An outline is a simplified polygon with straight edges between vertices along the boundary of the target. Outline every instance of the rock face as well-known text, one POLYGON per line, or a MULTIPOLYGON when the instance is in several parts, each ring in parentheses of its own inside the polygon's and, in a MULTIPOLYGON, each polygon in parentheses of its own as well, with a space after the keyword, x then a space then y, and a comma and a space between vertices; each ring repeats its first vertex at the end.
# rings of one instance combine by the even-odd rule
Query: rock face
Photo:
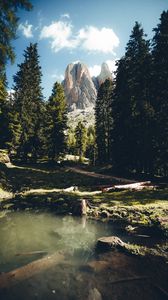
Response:
POLYGON ((65 78, 62 84, 63 84, 64 89, 68 104, 69 110, 73 110, 77 108, 80 109, 84 109, 88 107, 94 106, 97 94, 97 93, 96 89, 92 80, 88 69, 87 66, 82 63, 79 62, 74 64, 72 63, 67 66, 65 73, 65 78))

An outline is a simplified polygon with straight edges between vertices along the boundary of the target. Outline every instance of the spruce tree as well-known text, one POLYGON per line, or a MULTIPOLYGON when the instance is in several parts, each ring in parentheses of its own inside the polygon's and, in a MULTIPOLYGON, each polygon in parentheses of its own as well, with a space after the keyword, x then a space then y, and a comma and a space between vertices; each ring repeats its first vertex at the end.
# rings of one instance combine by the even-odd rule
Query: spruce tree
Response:
POLYGON ((8 117, 9 110, 8 95, 6 89, 5 79, 4 76, 0 76, 0 148, 7 148, 7 143, 10 137, 9 128, 9 115, 8 117))
POLYGON ((28 154, 31 155, 32 159, 36 160, 38 154, 41 147, 40 138, 41 129, 41 125, 43 118, 44 105, 43 100, 41 84, 41 78, 42 74, 41 72, 41 68, 39 64, 39 58, 37 50, 37 44, 31 44, 27 48, 24 54, 24 62, 19 65, 19 70, 14 78, 14 84, 15 82, 14 91, 15 89, 14 98, 14 110, 19 117, 20 123, 22 130, 20 140, 20 144, 18 150, 18 155, 26 160, 27 160, 28 154))
POLYGON ((15 57, 13 48, 11 42, 12 40, 16 38, 16 32, 18 25, 18 23, 19 19, 17 15, 18 9, 25 9, 30 10, 32 7, 30 1, 26 0, 14 0, 6 1, 1 0, 0 3, 0 55, 0 74, 4 73, 5 67, 6 64, 8 60, 14 61, 14 57, 15 57))
POLYGON ((122 169, 140 172, 143 171, 147 172, 151 170, 153 152, 152 137, 152 128, 153 108, 150 101, 149 91, 151 66, 151 57, 149 49, 149 42, 145 40, 145 36, 140 24, 136 22, 134 26, 128 43, 127 44, 125 56, 118 62, 118 68, 116 76, 116 85, 114 93, 113 112, 114 124, 114 128, 112 136, 114 137, 113 146, 114 163, 118 169, 122 169))
POLYGON ((153 59, 152 78, 152 82, 151 95, 155 112, 155 147, 156 151, 155 155, 156 169, 159 174, 167 176, 168 174, 168 11, 163 11, 160 18, 160 22, 154 30, 155 34, 152 43, 152 55, 153 59))
POLYGON ((97 159, 99 163, 105 163, 109 162, 111 157, 110 158, 111 143, 110 136, 112 125, 112 110, 111 112, 112 106, 111 102, 112 100, 112 96, 113 84, 111 80, 106 80, 100 87, 98 91, 96 102, 95 110, 96 128, 96 139, 98 156, 97 159))
POLYGON ((131 107, 129 97, 129 91, 127 81, 126 65, 125 56, 117 62, 117 69, 115 81, 115 86, 112 97, 113 97, 112 111, 113 121, 113 126, 111 134, 112 148, 111 150, 112 154, 112 161, 114 169, 118 172, 126 171, 130 163, 131 157, 131 131, 130 133, 131 127, 131 107))
POLYGON ((89 158, 90 162, 94 165, 95 165, 97 153, 96 141, 96 137, 95 128, 93 125, 90 125, 87 129, 87 138, 86 153, 86 157, 89 158))
POLYGON ((87 140, 87 131, 84 125, 81 121, 79 121, 77 126, 76 127, 75 131, 76 145, 76 150, 77 154, 79 157, 79 161, 83 162, 83 158, 85 155, 87 140))
POLYGON ((60 155, 64 154, 66 149, 66 140, 67 118, 67 107, 64 92, 62 85, 56 82, 53 87, 52 92, 52 93, 49 99, 46 107, 47 111, 46 132, 46 137, 47 145, 46 149, 49 159, 53 160, 58 159, 60 155))

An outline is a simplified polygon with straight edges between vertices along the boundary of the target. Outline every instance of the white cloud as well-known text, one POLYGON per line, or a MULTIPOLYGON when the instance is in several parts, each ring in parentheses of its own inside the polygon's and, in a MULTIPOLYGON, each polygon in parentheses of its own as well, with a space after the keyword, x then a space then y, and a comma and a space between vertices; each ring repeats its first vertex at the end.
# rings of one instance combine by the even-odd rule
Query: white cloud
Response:
MULTIPOLYGON (((40 39, 50 39, 51 43, 51 47, 54 52, 57 52, 65 48, 73 49, 78 47, 84 50, 91 52, 100 52, 105 54, 110 53, 115 55, 114 50, 119 44, 119 39, 115 33, 114 33, 113 29, 104 27, 100 29, 93 26, 87 26, 79 30, 75 35, 73 31, 73 26, 70 20, 60 20, 53 22, 48 26, 44 26, 41 31, 40 35, 40 39)), ((70 18, 69 14, 65 14, 61 16, 68 18, 70 18)))
POLYGON ((60 74, 59 75, 56 69, 56 72, 51 75, 51 78, 55 79, 56 81, 61 82, 64 80, 64 75, 60 74))
POLYGON ((101 65, 94 65, 93 67, 89 67, 89 70, 91 77, 96 76, 97 77, 100 73, 101 69, 101 65))
POLYGON ((117 59, 113 60, 106 60, 106 62, 110 70, 110 72, 114 73, 116 71, 117 67, 115 64, 116 64, 117 59))
POLYGON ((23 24, 24 23, 19 24, 19 27, 18 28, 26 38, 30 38, 33 37, 33 31, 32 33, 33 26, 32 24, 28 24, 28 21, 27 21, 23 24))
MULTIPOLYGON (((89 70, 91 77, 96 76, 96 77, 100 74, 101 70, 101 65, 95 64, 97 65, 94 65, 90 67, 89 66, 89 70)), ((116 60, 107 60, 104 62, 106 62, 108 66, 111 73, 114 73, 115 72, 117 67, 115 66, 116 60)))
POLYGON ((64 48, 74 48, 77 46, 77 42, 75 38, 74 40, 72 37, 72 29, 73 27, 71 23, 69 22, 57 21, 59 22, 53 22, 51 25, 43 27, 41 32, 40 37, 42 39, 48 38, 51 39, 51 47, 55 53, 56 52, 57 52, 64 48))
POLYGON ((112 29, 110 28, 106 28, 104 27, 100 29, 97 28, 92 26, 87 26, 87 27, 80 29, 77 39, 80 40, 83 49, 90 51, 94 51, 106 53, 106 54, 109 53, 115 54, 114 52, 114 48, 116 48, 119 44, 119 39, 112 29))
POLYGON ((67 13, 64 14, 63 15, 62 13, 61 18, 65 18, 70 19, 70 15, 67 13))

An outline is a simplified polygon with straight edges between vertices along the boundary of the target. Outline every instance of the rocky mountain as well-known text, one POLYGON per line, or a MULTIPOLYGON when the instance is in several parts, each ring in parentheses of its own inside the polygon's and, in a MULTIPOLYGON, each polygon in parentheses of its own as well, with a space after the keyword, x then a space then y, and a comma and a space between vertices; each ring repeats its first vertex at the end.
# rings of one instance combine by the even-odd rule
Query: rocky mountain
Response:
POLYGON ((97 92, 91 77, 88 69, 86 65, 82 63, 78 62, 79 63, 72 63, 67 66, 65 73, 65 78, 62 84, 63 84, 64 89, 68 104, 69 110, 82 109, 84 109, 88 107, 94 106, 97 94, 97 92))
POLYGON ((84 110, 88 108, 90 109, 94 107, 97 95, 97 92, 100 86, 106 79, 111 79, 112 81, 112 75, 107 64, 105 63, 102 64, 101 69, 99 76, 91 78, 89 71, 86 65, 80 62, 76 63, 72 63, 67 66, 65 73, 65 78, 63 82, 62 82, 64 89, 66 97, 69 110, 70 111, 74 111, 77 109, 84 110))

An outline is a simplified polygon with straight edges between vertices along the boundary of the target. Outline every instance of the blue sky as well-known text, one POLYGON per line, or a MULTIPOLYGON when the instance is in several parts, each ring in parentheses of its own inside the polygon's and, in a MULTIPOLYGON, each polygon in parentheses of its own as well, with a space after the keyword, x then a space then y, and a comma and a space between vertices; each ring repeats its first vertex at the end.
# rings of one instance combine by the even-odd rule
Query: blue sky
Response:
POLYGON ((17 64, 23 62, 23 52, 30 42, 37 42, 40 58, 40 63, 43 75, 42 80, 43 93, 46 99, 51 93, 52 87, 55 81, 61 81, 64 75, 66 66, 72 62, 81 61, 87 64, 90 69, 91 75, 96 75, 100 70, 101 63, 105 61, 109 64, 111 71, 114 69, 115 61, 123 55, 132 29, 136 21, 141 23, 148 38, 153 36, 152 30, 159 22, 159 18, 162 11, 168 9, 168 0, 47 0, 31 0, 34 7, 31 12, 21 11, 19 13, 20 20, 17 34, 18 38, 13 43, 16 55, 15 65, 8 64, 7 69, 7 76, 9 89, 12 89, 13 81, 13 76, 18 70, 17 64))

